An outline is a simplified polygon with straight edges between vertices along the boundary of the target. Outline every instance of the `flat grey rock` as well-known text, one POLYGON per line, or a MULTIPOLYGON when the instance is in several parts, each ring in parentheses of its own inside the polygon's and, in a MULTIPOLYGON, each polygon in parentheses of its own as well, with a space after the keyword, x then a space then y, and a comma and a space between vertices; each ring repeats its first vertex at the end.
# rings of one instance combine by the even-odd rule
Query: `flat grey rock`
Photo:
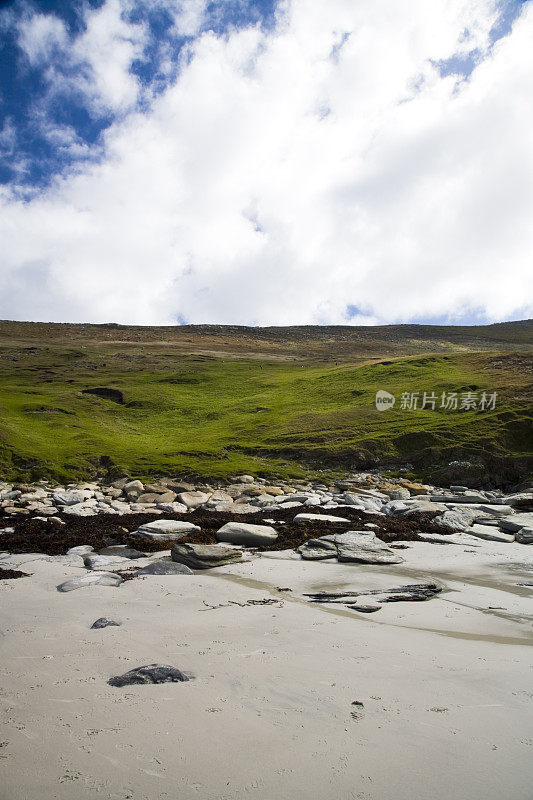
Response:
POLYGON ((185 564, 172 561, 160 560, 139 569, 135 571, 134 576, 136 577, 144 575, 168 575, 183 574, 190 575, 195 573, 187 566, 185 564))
POLYGON ((177 668, 167 665, 151 664, 133 669, 121 675, 112 677, 108 680, 108 684, 115 687, 121 687, 130 685, 149 684, 158 684, 172 682, 184 682, 188 681, 192 678, 177 668))
POLYGON ((171 556, 173 561, 184 564, 192 569, 207 569, 239 561, 242 559, 242 550, 221 545, 210 545, 192 544, 176 544, 172 547, 171 556))
POLYGON ((272 544, 278 537, 278 533, 272 526, 237 522, 228 522, 219 529, 216 533, 217 541, 250 546, 259 546, 272 544))
POLYGON ((297 548, 303 560, 325 560, 337 557, 337 549, 334 535, 327 535, 327 536, 310 539, 297 548))
POLYGON ((65 491, 61 492, 57 492, 53 494, 53 500, 56 505, 64 506, 75 505, 81 503, 83 503, 86 498, 86 493, 79 491, 65 491))
POLYGON ((100 617, 91 625, 91 629, 99 629, 111 626, 119 626, 122 624, 113 620, 104 617, 100 617))
POLYGON ((335 542, 338 552, 338 560, 341 562, 356 562, 372 564, 393 564, 402 563, 403 559, 394 551, 390 549, 370 531, 351 531, 335 536, 335 542))
POLYGON ((98 513, 96 508, 92 505, 88 505, 80 503, 79 504, 71 505, 66 506, 62 509, 64 514, 80 517, 90 516, 94 516, 98 513))
POLYGON ((490 526, 480 525, 475 525, 464 531, 465 534, 489 541, 508 543, 515 541, 515 535, 499 531, 490 526))
POLYGON ((211 495, 200 491, 187 491, 179 493, 177 496, 180 502, 188 508, 195 508, 207 502, 211 495))
POLYGON ((477 515, 477 512, 467 508, 463 510, 448 510, 433 519, 433 523, 442 526, 449 527, 456 531, 464 531, 469 528, 477 515))
POLYGON ((108 586, 112 586, 116 587, 122 583, 122 578, 114 573, 102 571, 98 572, 89 572, 66 581, 58 586, 57 590, 61 592, 67 592, 78 589, 96 585, 108 586))
POLYGON ((84 564, 88 570, 104 570, 113 571, 116 569, 126 568, 131 566, 130 559, 117 556, 110 556, 95 554, 89 554, 84 557, 84 564))
POLYGON ((533 528, 533 512, 527 512, 525 513, 516 513, 512 516, 507 517, 500 520, 500 524, 503 529, 513 533, 524 527, 529 528, 533 528))
POLYGON ((73 555, 84 556, 90 553, 94 552, 94 547, 87 545, 78 546, 68 549, 66 555, 73 555))
POLYGON ((160 519, 143 524, 132 535, 156 541, 165 540, 179 541, 188 533, 195 531, 201 531, 200 527, 191 522, 160 519))

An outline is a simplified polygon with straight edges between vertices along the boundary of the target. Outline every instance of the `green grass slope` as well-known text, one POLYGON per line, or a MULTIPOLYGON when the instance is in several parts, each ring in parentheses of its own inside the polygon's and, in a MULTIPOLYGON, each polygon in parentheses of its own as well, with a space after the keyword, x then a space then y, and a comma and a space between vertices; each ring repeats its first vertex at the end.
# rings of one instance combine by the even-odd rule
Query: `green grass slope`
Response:
POLYGON ((222 477, 245 471, 269 476, 302 476, 326 468, 336 472, 375 466, 413 466, 413 475, 424 476, 454 458, 478 458, 504 465, 516 480, 528 474, 531 452, 532 359, 527 353, 469 352, 411 356, 370 363, 283 359, 272 360, 187 354, 173 347, 157 348, 97 342, 78 347, 52 341, 37 343, 4 341, 0 349, 0 475, 12 479, 56 478, 64 481, 104 473, 111 475, 126 473, 147 478, 156 474, 222 477), (498 392, 495 410, 448 411, 439 408, 441 392, 498 392), (436 410, 402 410, 399 403, 402 392, 433 392, 439 397, 436 410), (377 389, 388 390, 398 398, 394 408, 385 412, 376 411, 374 400, 377 389), (84 392, 85 388, 114 388, 123 393, 123 403, 84 392))

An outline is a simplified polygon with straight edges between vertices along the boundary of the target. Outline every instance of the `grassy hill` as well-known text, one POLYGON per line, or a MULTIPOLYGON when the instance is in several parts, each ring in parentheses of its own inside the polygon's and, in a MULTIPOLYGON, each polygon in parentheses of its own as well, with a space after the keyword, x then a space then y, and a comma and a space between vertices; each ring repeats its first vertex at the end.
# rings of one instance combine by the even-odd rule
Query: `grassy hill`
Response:
POLYGON ((531 470, 532 353, 533 323, 525 322, 469 327, 418 326, 269 328, 265 329, 216 326, 187 326, 163 328, 0 322, 0 476, 19 479, 50 477, 67 480, 103 473, 113 475, 125 472, 147 478, 156 474, 222 477, 245 471, 263 475, 304 476, 325 468, 334 472, 377 466, 393 469, 407 466, 416 477, 435 474, 452 459, 480 460, 490 467, 492 480, 520 480, 531 470), (447 410, 440 407, 442 392, 474 393, 479 401, 482 392, 498 393, 494 410, 447 410), (436 409, 401 409, 402 393, 436 393, 436 409), (377 389, 387 390, 397 397, 394 408, 380 413, 373 404, 377 389))

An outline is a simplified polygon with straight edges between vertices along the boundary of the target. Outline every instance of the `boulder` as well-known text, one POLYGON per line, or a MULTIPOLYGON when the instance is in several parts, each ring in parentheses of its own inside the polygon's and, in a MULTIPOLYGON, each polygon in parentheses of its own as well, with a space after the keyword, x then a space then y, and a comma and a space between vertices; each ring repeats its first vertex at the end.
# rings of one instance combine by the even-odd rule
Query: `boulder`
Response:
POLYGON ((533 528, 533 512, 527 512, 525 513, 516 513, 512 516, 504 518, 500 520, 500 526, 505 530, 511 532, 515 532, 524 527, 529 528, 533 528))
POLYGON ((159 519, 141 525, 132 535, 142 538, 158 541, 168 540, 177 541, 181 540, 186 534, 195 531, 201 531, 200 527, 189 522, 183 521, 159 519))
POLYGON ((183 504, 175 501, 170 503, 158 501, 157 506, 158 511, 161 512, 180 514, 187 512, 187 507, 183 504))
POLYGON ((533 544, 533 528, 524 527, 515 533, 515 539, 517 543, 524 544, 533 544))
POLYGON ((216 533, 216 537, 218 541, 249 546, 258 546, 272 544, 278 537, 278 533, 273 527, 264 525, 236 522, 228 522, 219 529, 216 533))
POLYGON ((211 495, 200 491, 188 491, 186 492, 181 492, 178 496, 179 501, 184 504, 188 508, 195 508, 207 502, 211 495))
POLYGON ((103 556, 117 556, 126 559, 137 559, 145 557, 145 553, 133 548, 130 548, 124 545, 110 545, 98 551, 98 555, 103 556))
POLYGON ((477 512, 466 508, 461 510, 448 510, 433 519, 433 523, 442 526, 449 527, 456 531, 466 531, 472 524, 477 515, 477 512))
POLYGON ((474 537, 490 541, 501 542, 511 542, 515 541, 515 535, 513 534, 504 533, 490 526, 480 525, 474 525, 463 532, 474 537))
POLYGON ((239 504, 235 502, 231 507, 231 514, 244 514, 257 513, 261 511, 261 507, 246 503, 239 504))
POLYGON ((86 493, 82 491, 66 491, 62 492, 57 492, 53 494, 53 500, 56 505, 63 506, 71 506, 76 504, 83 503, 86 499, 86 493))
POLYGON ((303 560, 323 560, 337 557, 337 549, 334 535, 327 535, 323 537, 310 539, 299 547, 298 550, 303 560))
MULTIPOLYGON (((141 494, 136 498, 136 502, 140 504, 152 504, 157 502, 163 496, 159 493, 146 492, 141 494)), ((176 496, 174 493, 174 497, 176 496)))
POLYGON ((364 531, 351 531, 341 534, 336 535, 334 540, 338 551, 338 560, 341 562, 359 562, 373 564, 391 564, 402 563, 403 559, 394 551, 390 549, 371 531, 366 530, 364 531))
MULTIPOLYGON (((351 521, 345 518, 332 515, 321 514, 305 513, 298 513, 294 518, 295 522, 315 521, 332 522, 337 522, 348 523, 351 521)), ((285 508, 288 506, 284 505, 283 507, 285 508)))
POLYGON ((187 575, 194 574, 192 570, 187 566, 185 564, 161 559, 150 564, 135 571, 134 576, 139 577, 145 575, 166 575, 185 574, 187 575))
MULTIPOLYGON (((123 489, 126 493, 133 492, 137 492, 142 493, 144 490, 144 486, 142 482, 138 480, 134 480, 127 482, 123 485, 123 489)), ((115 487, 118 484, 114 484, 115 487)))
POLYGON ((78 546, 70 548, 65 555, 72 555, 85 556, 94 551, 94 547, 87 545, 81 545, 83 546, 78 546))
POLYGON ((123 569, 131 566, 130 559, 117 556, 110 556, 94 554, 89 554, 84 557, 83 561, 87 569, 101 571, 114 571, 118 569, 123 569))
POLYGON ((207 569, 243 560, 242 559, 242 550, 225 546, 220 544, 216 545, 211 545, 189 544, 177 544, 172 547, 171 556, 173 561, 184 564, 193 569, 207 569))
POLYGON ((105 571, 99 572, 89 572, 66 581, 58 586, 57 590, 61 592, 67 592, 89 586, 99 585, 116 587, 122 583, 122 578, 114 573, 105 571))
POLYGON ((98 513, 94 505, 89 505, 85 502, 86 503, 79 503, 72 505, 65 506, 63 509, 63 513, 73 516, 82 517, 89 516, 93 516, 98 513))

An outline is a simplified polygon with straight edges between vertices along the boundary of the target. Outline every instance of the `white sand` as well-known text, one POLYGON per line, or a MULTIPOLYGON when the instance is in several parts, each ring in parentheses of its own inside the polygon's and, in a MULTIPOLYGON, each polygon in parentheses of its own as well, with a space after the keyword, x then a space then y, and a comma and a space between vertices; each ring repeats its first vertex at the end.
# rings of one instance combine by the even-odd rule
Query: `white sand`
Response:
POLYGON ((0 734, 1 800, 83 800, 93 797, 142 800, 233 800, 246 797, 270 800, 530 800, 533 796, 533 671, 531 667, 531 589, 515 585, 533 578, 533 547, 477 541, 456 535, 460 545, 413 544, 403 552, 405 565, 378 567, 309 562, 275 555, 193 576, 150 577, 124 583, 120 588, 90 587, 61 595, 55 586, 83 570, 77 557, 32 560, 31 556, 12 556, 9 562, 34 576, 0 583, 3 612, 1 657, 3 715, 0 734), (390 604, 368 617, 340 606, 312 605, 302 597, 303 591, 389 587, 437 578, 448 591, 425 603, 390 604), (112 676, 155 661, 195 673, 196 679, 188 683, 111 688, 105 681, 112 676), (276 597, 282 606, 226 606, 209 611, 205 605, 276 597), (120 621, 122 626, 90 631, 91 622, 104 615, 120 621), (353 700, 364 702, 364 717, 352 719, 353 700), (291 593, 278 593, 275 587, 292 587, 291 593))

